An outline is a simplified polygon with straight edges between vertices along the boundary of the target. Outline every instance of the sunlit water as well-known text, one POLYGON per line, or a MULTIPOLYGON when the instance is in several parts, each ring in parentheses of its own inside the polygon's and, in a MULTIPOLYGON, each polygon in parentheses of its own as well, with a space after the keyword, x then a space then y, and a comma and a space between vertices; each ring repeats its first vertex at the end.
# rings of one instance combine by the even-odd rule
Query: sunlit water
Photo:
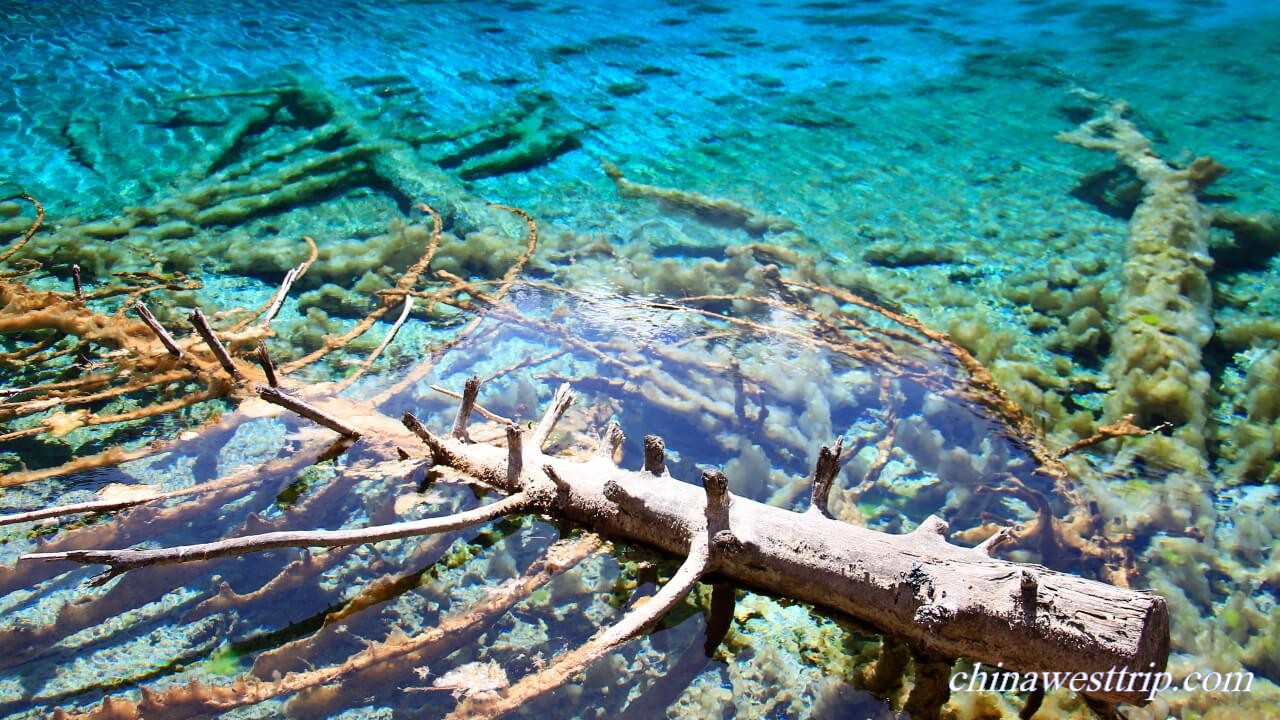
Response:
MULTIPOLYGON (((643 434, 666 437, 673 475, 694 482, 703 467, 723 467, 740 496, 802 510, 817 448, 843 434, 857 445, 833 500, 838 518, 897 533, 938 512, 957 530, 1032 516, 1022 500, 978 501, 978 488, 1010 475, 1053 497, 1019 444, 981 409, 947 392, 965 377, 947 353, 928 343, 897 345, 924 369, 883 392, 881 368, 803 337, 824 337, 807 317, 737 299, 696 300, 691 306, 750 320, 751 327, 667 307, 688 296, 762 295, 761 266, 779 264, 787 276, 817 262, 847 291, 912 313, 971 348, 1057 446, 1081 434, 1078 413, 1099 408, 1106 396, 1107 310, 1119 292, 1129 206, 1081 181, 1114 161, 1053 139, 1121 98, 1168 160, 1211 154, 1234 171, 1209 192, 1208 205, 1253 213, 1276 207, 1279 26, 1275 11, 1261 3, 661 3, 253 3, 4 3, 0 57, 0 197, 25 190, 45 203, 48 227, 25 254, 45 263, 31 285, 66 290, 71 263, 82 265, 89 288, 108 286, 116 272, 186 273, 204 285, 147 296, 176 325, 182 308, 257 307, 306 253, 300 236, 314 236, 322 256, 283 308, 271 349, 287 361, 354 323, 421 253, 419 201, 441 208, 451 234, 432 267, 475 279, 497 279, 521 252, 523 225, 484 201, 521 207, 540 222, 540 246, 506 304, 445 350, 476 311, 414 315, 370 374, 346 392, 394 417, 409 409, 443 430, 454 404, 428 385, 457 389, 470 374, 488 378, 480 404, 517 423, 536 420, 559 382, 571 381, 584 397, 566 417, 558 452, 577 452, 613 418, 624 427, 623 465, 638 466, 643 434), (760 232, 620 195, 602 164, 609 160, 637 182, 719 196, 793 223, 760 232), (255 212, 164 227, 191 189, 256 157, 240 175, 276 197, 255 212), (851 495, 876 458, 875 443, 892 425, 895 447, 873 488, 851 495), (78 223, 133 216, 134 230, 75 234, 78 223), (300 175, 333 180, 300 190, 289 163, 331 158, 300 175), (388 391, 426 360, 433 369, 405 387, 388 391), (320 96, 335 116, 309 117, 307 103, 320 96), (337 116, 353 125, 308 145, 337 116), (307 89, 305 102, 280 100, 283 87, 307 89), (1101 309, 1098 322, 1076 319, 1084 307, 1101 309)), ((488 587, 521 573, 555 540, 581 531, 529 516, 429 539, 317 553, 298 581, 269 585, 300 554, 290 550, 200 565, 139 569, 101 589, 85 583, 101 568, 19 567, 2 578, 0 713, 31 718, 191 681, 213 684, 335 664, 397 630, 413 635, 474 604, 488 587), (400 579, 375 605, 339 619, 330 617, 370 584, 400 579)), ((1139 585, 1171 598, 1175 668, 1245 669, 1258 675, 1258 702, 1239 713, 1274 712, 1280 657, 1276 628, 1276 415, 1263 388, 1276 375, 1280 273, 1273 240, 1233 254, 1217 234, 1214 319, 1221 333, 1204 351, 1214 386, 1208 489, 1184 497, 1206 538, 1159 526, 1130 539, 1139 585), (1242 442, 1263 458, 1243 470, 1242 442)), ((122 443, 133 449, 205 424, 201 436, 172 453, 0 491, 6 511, 85 500, 110 483, 178 488, 225 477, 246 465, 266 468, 192 512, 138 509, 113 517, 9 526, 0 555, 9 567, 41 537, 84 536, 89 546, 174 545, 269 529, 357 526, 466 510, 491 496, 421 469, 390 477, 368 472, 360 446, 333 452, 294 418, 247 418, 211 402, 114 433, 90 428, 0 446, 5 472, 48 467, 122 443)), ((857 688, 858 670, 874 657, 880 637, 839 617, 743 591, 729 636, 711 659, 701 653, 710 588, 704 585, 654 632, 526 711, 533 717, 883 717, 891 704, 857 688)), ((327 702, 279 696, 230 716, 438 717, 456 704, 449 671, 492 661, 513 681, 583 641, 671 575, 674 559, 619 545, 553 581, 447 657, 352 678, 327 702)), ((1176 462, 1121 462, 1102 451, 1082 458, 1096 479, 1081 490, 1107 514, 1149 513, 1176 462)), ((344 378, 389 327, 384 320, 355 351, 297 375, 311 383, 344 378)), ((0 374, 7 388, 50 379, 10 364, 0 374)), ((25 227, 28 208, 0 206, 6 238, 25 227)), ((1099 564, 1059 558, 1049 564, 1097 577, 1099 564)), ((1009 694, 986 708, 1013 718, 1022 698, 1009 694)), ((955 698, 957 716, 979 716, 980 700, 955 698)))

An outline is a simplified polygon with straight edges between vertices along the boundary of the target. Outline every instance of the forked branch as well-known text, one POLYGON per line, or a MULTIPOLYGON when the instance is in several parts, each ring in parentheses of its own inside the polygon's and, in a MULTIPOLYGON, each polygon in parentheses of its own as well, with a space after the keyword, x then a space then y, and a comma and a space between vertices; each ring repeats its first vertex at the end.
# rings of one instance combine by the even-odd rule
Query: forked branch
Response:
MULTIPOLYGON (((707 526, 694 530, 686 558, 675 574, 656 594, 626 613, 619 622, 597 634, 583 645, 559 656, 546 668, 522 679, 511 687, 492 693, 481 693, 469 696, 449 715, 450 720, 498 718, 520 707, 536 697, 555 690, 597 661, 654 625, 687 596, 711 566, 711 543, 707 526)), ((727 497, 724 476, 717 472, 707 472, 704 476, 709 514, 718 514, 727 497)))

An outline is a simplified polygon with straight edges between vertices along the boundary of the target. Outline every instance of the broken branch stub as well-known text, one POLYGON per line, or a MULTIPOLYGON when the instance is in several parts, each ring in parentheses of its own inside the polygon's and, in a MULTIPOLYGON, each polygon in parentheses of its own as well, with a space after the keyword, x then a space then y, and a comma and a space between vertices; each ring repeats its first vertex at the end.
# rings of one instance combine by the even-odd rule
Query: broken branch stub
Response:
POLYGON ((656 475, 662 475, 666 473, 665 456, 665 442, 661 437, 654 435, 646 435, 643 440, 644 454, 643 470, 656 475))
POLYGON ((467 430, 470 417, 475 406, 481 379, 475 375, 465 381, 461 400, 451 433, 453 438, 462 442, 471 442, 467 430))
POLYGON ((271 358, 265 340, 260 340, 256 348, 256 358, 261 366, 269 386, 273 388, 277 388, 279 383, 274 362, 271 358))
POLYGON ((837 439, 834 447, 822 446, 819 451, 814 474, 809 512, 831 517, 828 507, 828 503, 830 491, 840 469, 840 460, 843 448, 843 435, 837 439))
POLYGON ((568 383, 562 383, 557 389, 551 404, 535 429, 531 438, 530 446, 534 449, 541 451, 555 425, 573 401, 574 395, 568 383))

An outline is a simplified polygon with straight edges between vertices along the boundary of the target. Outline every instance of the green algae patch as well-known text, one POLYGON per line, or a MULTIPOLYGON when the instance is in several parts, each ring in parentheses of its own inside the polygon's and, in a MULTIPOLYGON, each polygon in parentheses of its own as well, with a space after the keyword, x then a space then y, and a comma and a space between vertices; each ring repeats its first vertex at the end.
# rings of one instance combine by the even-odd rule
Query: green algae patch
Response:
POLYGON ((246 653, 230 643, 224 643, 217 648, 203 664, 203 668, 212 675, 231 677, 239 675, 243 670, 242 660, 246 653))

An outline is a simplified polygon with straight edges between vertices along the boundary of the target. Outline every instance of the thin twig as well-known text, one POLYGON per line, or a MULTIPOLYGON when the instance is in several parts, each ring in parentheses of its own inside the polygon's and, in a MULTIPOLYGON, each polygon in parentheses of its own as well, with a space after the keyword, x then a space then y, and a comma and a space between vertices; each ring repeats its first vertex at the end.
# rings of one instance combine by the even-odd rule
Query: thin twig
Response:
MULTIPOLYGON (((514 421, 497 414, 476 403, 473 407, 474 411, 492 421, 505 425, 509 425, 514 424, 514 421)), ((434 384, 429 386, 431 390, 442 394, 457 400, 462 400, 464 395, 434 384)))
POLYGON ((338 391, 344 390, 349 387, 367 372, 393 340, 410 315, 414 305, 414 297, 405 295, 402 311, 380 343, 365 359, 353 374, 338 384, 338 391))

